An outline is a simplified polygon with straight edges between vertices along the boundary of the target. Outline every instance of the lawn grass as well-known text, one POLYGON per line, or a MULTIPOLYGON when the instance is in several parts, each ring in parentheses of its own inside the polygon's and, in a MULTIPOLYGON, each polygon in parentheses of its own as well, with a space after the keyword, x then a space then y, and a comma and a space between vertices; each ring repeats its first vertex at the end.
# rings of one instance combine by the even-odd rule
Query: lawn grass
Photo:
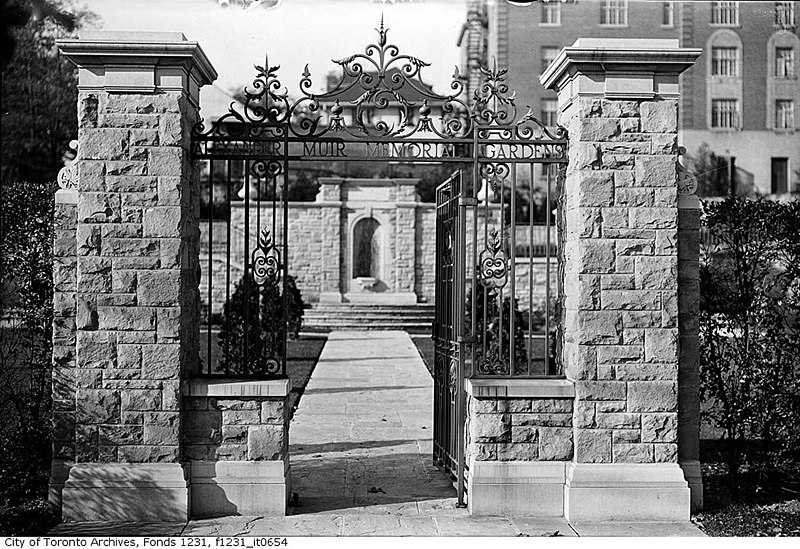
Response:
POLYGON ((410 334, 412 341, 416 347, 427 369, 433 378, 434 354, 434 343, 431 336, 427 335, 410 334))
POLYGON ((327 339, 326 334, 309 334, 287 342, 287 373, 293 385, 289 396, 290 416, 293 417, 298 405, 327 339))

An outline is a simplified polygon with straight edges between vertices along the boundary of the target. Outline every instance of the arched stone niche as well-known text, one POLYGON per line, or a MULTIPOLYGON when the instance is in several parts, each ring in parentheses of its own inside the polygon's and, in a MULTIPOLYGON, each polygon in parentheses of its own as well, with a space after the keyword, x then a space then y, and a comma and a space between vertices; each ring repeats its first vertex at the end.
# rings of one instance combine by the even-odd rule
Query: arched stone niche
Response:
POLYGON ((381 279, 381 259, 384 252, 382 244, 382 226, 374 217, 363 217, 355 224, 353 230, 353 247, 352 251, 353 277, 357 279, 364 278, 381 279))
POLYGON ((389 239, 392 229, 389 218, 382 212, 374 211, 370 206, 350 215, 347 231, 347 245, 345 254, 347 266, 347 294, 350 300, 369 302, 374 298, 382 301, 380 294, 385 294, 393 292, 388 262, 392 261, 389 239))

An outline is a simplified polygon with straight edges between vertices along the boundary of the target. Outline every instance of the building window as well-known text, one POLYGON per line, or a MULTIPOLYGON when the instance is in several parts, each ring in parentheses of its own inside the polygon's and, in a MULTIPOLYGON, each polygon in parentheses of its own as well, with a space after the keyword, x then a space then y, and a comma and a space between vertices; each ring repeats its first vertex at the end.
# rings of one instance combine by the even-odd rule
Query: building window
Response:
POLYGON ((788 158, 774 157, 771 160, 771 190, 772 194, 786 194, 789 190, 789 179, 788 158))
POLYGON ((674 27, 674 1, 666 1, 662 3, 662 27, 674 27))
POLYGON ((775 25, 780 28, 785 29, 790 29, 795 27, 795 15, 794 2, 775 2, 775 25))
POLYGON ((557 125, 558 104, 556 99, 541 99, 541 120, 542 124, 548 127, 553 127, 557 125))
POLYGON ((541 15, 540 24, 545 25, 561 25, 561 4, 558 0, 552 1, 544 0, 541 6, 541 15))
POLYGON ((627 26, 628 4, 627 0, 604 0, 600 2, 600 24, 610 26, 627 26))
POLYGON ((739 26, 739 2, 731 1, 712 1, 711 25, 732 26, 739 26))
POLYGON ((739 119, 738 104, 738 100, 734 99, 716 99, 712 101, 711 124, 711 128, 737 128, 739 119))
POLYGON ((541 73, 544 73, 548 66, 554 61, 561 48, 549 46, 541 47, 541 73))
POLYGON ((738 63, 739 54, 737 47, 712 47, 712 76, 739 76, 738 63))
POLYGON ((795 78, 794 63, 794 48, 778 47, 775 50, 775 76, 779 78, 795 78))
POLYGON ((795 126, 794 121, 794 100, 776 100, 775 105, 775 129, 794 129, 795 126))

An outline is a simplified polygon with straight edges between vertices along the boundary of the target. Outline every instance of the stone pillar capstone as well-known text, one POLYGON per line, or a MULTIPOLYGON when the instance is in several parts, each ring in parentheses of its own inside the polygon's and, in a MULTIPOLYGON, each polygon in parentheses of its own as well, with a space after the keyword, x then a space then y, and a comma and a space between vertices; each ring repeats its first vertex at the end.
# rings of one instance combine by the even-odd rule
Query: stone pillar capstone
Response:
POLYGON ((566 377, 575 383, 574 417, 574 455, 566 470, 564 512, 568 520, 688 520, 691 494, 679 463, 678 212, 677 174, 678 76, 696 60, 701 50, 679 48, 677 40, 622 39, 582 39, 563 49, 540 79, 544 86, 559 93, 559 123, 569 130, 569 162, 562 200, 564 258, 563 289, 564 297, 563 366, 566 377))
POLYGON ((76 209, 75 289, 56 271, 56 281, 66 283, 56 299, 65 311, 63 300, 74 295, 75 340, 55 358, 54 397, 67 413, 55 443, 54 478, 66 478, 61 496, 63 520, 186 521, 189 510, 188 482, 182 464, 182 426, 181 381, 197 371, 199 327, 198 170, 189 159, 190 131, 198 119, 199 88, 214 81, 217 75, 199 45, 176 33, 99 32, 57 42, 60 52, 79 67, 77 187, 72 191, 76 209))

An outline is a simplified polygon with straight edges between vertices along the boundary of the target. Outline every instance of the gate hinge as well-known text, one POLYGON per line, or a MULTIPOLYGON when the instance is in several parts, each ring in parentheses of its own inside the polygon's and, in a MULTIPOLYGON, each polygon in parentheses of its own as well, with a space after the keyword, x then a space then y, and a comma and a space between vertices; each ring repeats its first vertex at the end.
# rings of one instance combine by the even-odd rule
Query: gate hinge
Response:
POLYGON ((478 202, 477 198, 464 197, 460 197, 459 200, 459 205, 464 206, 477 206, 478 202))

